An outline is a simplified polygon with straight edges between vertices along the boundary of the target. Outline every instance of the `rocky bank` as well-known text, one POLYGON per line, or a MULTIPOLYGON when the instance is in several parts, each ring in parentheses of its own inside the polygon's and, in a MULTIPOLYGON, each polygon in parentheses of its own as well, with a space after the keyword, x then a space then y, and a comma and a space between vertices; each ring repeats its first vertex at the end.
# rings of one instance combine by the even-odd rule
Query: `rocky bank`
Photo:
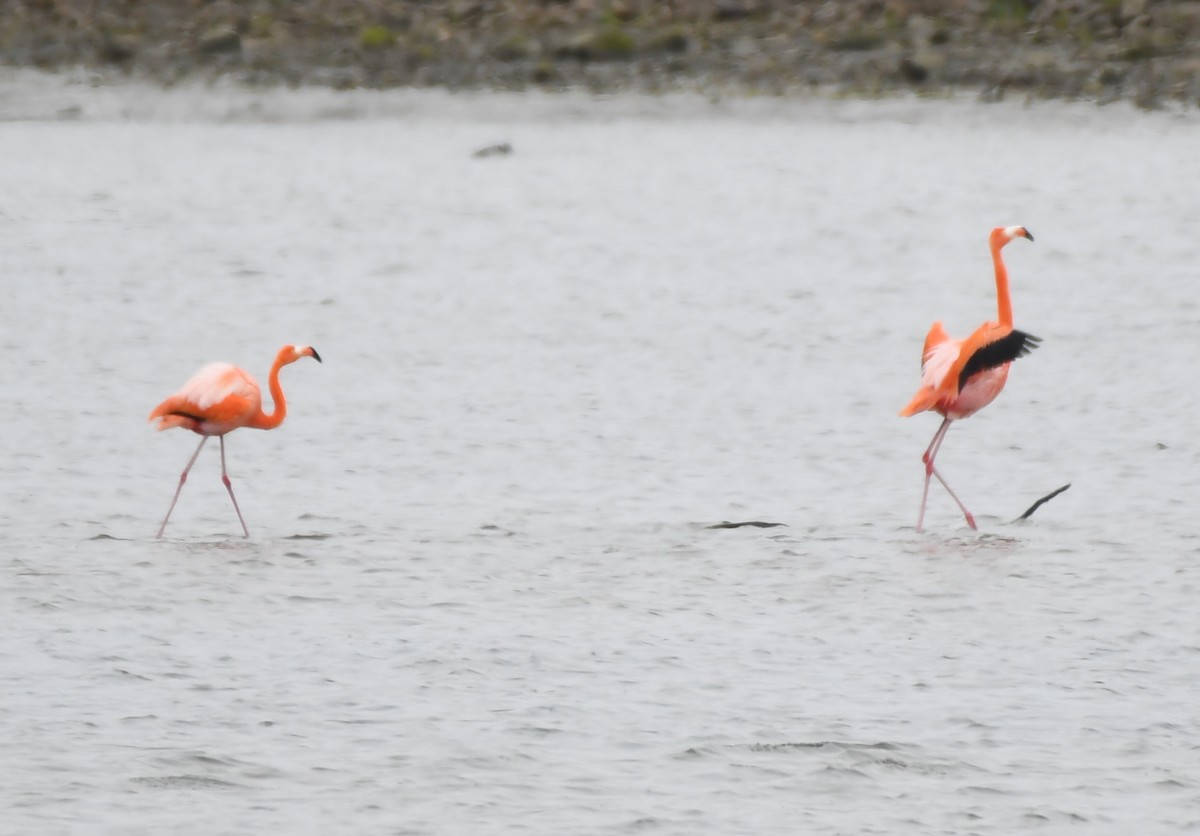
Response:
POLYGON ((1134 102, 1145 108, 1170 103, 1200 104, 1200 1, 1181 0, 846 0, 391 0, 0 0, 0 63, 53 70, 80 66, 163 83, 222 77, 253 85, 327 85, 337 88, 413 86, 482 89, 571 88, 601 92, 695 90, 747 95, 805 93, 866 96, 909 90, 932 95, 971 91, 988 100, 1012 96, 1134 102))

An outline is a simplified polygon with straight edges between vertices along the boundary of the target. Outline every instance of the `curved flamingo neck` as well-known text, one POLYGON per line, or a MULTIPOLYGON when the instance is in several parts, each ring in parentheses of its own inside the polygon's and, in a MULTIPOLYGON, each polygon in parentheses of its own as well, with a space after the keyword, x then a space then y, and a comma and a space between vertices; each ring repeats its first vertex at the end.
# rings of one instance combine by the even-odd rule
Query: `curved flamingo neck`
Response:
POLYGON ((263 411, 260 404, 259 411, 251 425, 256 428, 265 429, 272 429, 278 427, 285 419, 287 412, 287 404, 279 380, 280 369, 291 360, 285 358, 289 352, 281 351, 277 356, 269 372, 268 385, 274 408, 272 413, 268 414, 263 411))
POLYGON ((1001 254, 1002 243, 994 241, 991 244, 991 249, 995 272, 999 324, 1011 328, 1013 324, 1013 317, 1009 287, 1007 270, 1001 254))

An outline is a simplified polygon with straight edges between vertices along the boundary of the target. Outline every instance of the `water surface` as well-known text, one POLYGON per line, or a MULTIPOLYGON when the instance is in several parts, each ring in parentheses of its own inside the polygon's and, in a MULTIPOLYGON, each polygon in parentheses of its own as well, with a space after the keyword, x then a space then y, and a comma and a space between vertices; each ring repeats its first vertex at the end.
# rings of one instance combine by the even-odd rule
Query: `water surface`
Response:
POLYGON ((1195 285, 1197 117, 1067 105, 666 99, 98 88, 17 74, 0 91, 0 261, 5 289, 0 328, 0 614, 4 828, 23 833, 664 833, 1177 832, 1200 824, 1196 535, 1198 306, 1195 285), (1007 248, 1018 326, 1044 339, 991 408, 952 428, 938 463, 982 524, 971 533, 944 492, 933 490, 926 535, 912 532, 933 416, 895 417, 917 386, 921 339, 935 317, 961 335, 995 313, 987 230, 1019 222, 1038 237, 1007 248), (187 485, 163 542, 152 538, 196 437, 152 431, 143 418, 205 361, 230 360, 260 377, 282 343, 312 343, 326 361, 287 367, 288 421, 275 432, 239 431, 228 437, 229 466, 252 536, 242 540, 209 444, 187 485), (1069 481, 1073 487, 1020 524, 1010 522, 1036 498, 1069 481), (711 530, 720 520, 767 520, 781 527, 711 530), (514 153, 477 160, 471 152, 499 141, 514 153))

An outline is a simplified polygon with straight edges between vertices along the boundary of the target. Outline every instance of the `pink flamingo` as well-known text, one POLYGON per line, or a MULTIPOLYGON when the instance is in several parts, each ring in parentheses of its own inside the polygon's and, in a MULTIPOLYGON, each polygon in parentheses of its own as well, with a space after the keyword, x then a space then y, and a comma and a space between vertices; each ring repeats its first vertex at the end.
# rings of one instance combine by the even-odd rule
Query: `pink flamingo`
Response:
POLYGON ((280 426, 287 414, 287 404, 278 378, 281 368, 304 357, 311 357, 321 363, 321 357, 313 347, 286 345, 279 350, 269 373, 269 390, 274 403, 274 413, 268 414, 263 411, 260 387, 252 376, 242 369, 227 363, 211 363, 198 370, 181 389, 158 405, 149 416, 150 421, 158 420, 157 431, 180 427, 202 435, 202 439, 183 471, 173 498, 156 536, 161 538, 192 466, 209 437, 218 436, 221 442, 222 481, 228 491, 245 536, 249 536, 226 470, 224 436, 240 426, 268 430, 280 426))
POLYGON ((924 487, 916 529, 918 533, 922 530, 931 476, 936 477, 957 504, 971 529, 976 529, 975 519, 935 467, 934 461, 952 421, 968 417, 992 402, 1005 386, 1011 362, 1035 349, 1040 339, 1014 328, 1007 271, 1000 252, 1013 238, 1022 237, 1033 241, 1033 236, 1023 226, 997 227, 990 232, 989 241, 995 272, 999 321, 984 323, 965 339, 950 339, 940 321, 933 324, 925 340, 922 361, 922 384, 911 400, 898 414, 906 416, 929 410, 939 413, 944 418, 922 458, 925 466, 924 487))

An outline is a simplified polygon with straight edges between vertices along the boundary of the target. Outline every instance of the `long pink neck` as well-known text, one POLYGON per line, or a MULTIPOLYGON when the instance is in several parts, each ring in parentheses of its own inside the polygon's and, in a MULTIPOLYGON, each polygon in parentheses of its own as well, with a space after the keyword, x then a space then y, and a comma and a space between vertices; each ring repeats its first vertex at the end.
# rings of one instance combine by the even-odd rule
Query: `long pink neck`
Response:
POLYGON ((274 411, 270 414, 265 413, 260 404, 259 411, 250 425, 260 429, 272 429, 278 427, 285 419, 287 412, 287 404, 279 380, 280 371, 285 362, 285 352, 281 352, 276 358, 270 370, 268 382, 270 392, 274 407, 274 411))
POLYGON ((991 245, 992 258, 994 263, 999 323, 1004 326, 1012 327, 1013 321, 1013 316, 1009 289, 1007 269, 1001 255, 1001 245, 994 242, 991 245))

